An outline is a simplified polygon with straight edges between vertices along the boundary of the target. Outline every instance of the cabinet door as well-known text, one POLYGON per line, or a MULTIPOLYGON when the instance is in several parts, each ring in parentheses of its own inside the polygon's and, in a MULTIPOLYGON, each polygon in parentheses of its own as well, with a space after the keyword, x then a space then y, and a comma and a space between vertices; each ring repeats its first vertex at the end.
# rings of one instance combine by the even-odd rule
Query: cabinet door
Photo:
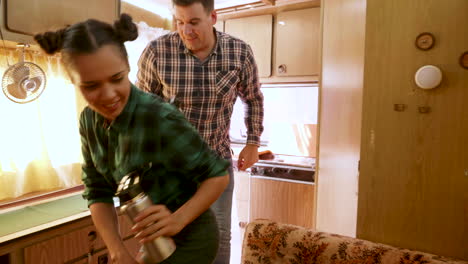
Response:
POLYGON ((90 226, 69 233, 64 235, 61 235, 25 248, 24 250, 25 264, 60 264, 77 259, 87 254, 90 250, 92 243, 91 244, 89 234, 96 231, 95 230, 94 226, 90 226))
POLYGON ((251 46, 258 67, 259 77, 269 77, 271 74, 271 65, 272 43, 272 15, 268 15, 256 16, 229 20, 225 21, 225 32, 242 40, 243 40, 251 46))
POLYGON ((276 45, 275 56, 275 65, 274 69, 278 76, 306 76, 319 74, 319 49, 320 15, 320 8, 310 8, 299 10, 282 12, 277 15, 275 26, 275 41, 276 45))
POLYGON ((302 226, 309 228, 313 228, 314 198, 314 185, 274 180, 253 177, 251 178, 250 211, 250 220, 261 219, 267 219, 278 222, 302 226))
POLYGON ((102 20, 111 23, 118 17, 120 10, 120 1, 112 0, 104 0, 96 1, 92 0, 70 1, 42 0, 14 0, 7 3, 6 7, 8 16, 6 18, 7 27, 12 31, 19 32, 31 35, 35 33, 58 28, 91 18, 102 20))

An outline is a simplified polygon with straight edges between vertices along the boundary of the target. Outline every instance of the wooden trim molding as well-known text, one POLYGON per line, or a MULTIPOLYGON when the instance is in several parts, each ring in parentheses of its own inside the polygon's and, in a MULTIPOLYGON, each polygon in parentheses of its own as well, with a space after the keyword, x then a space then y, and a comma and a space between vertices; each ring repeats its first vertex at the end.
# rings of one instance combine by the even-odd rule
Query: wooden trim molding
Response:
POLYGON ((236 7, 217 10, 218 16, 218 21, 223 21, 236 18, 240 18, 244 17, 264 15, 269 14, 277 14, 281 12, 288 11, 310 8, 317 7, 321 6, 321 0, 291 0, 285 1, 275 0, 273 5, 264 3, 268 0, 264 0, 257 5, 253 5, 253 7, 245 9, 240 6, 236 7))
POLYGON ((275 5, 275 0, 263 0, 261 1, 268 5, 275 5))
POLYGON ((80 185, 56 191, 47 192, 42 194, 29 197, 22 199, 15 199, 10 202, 0 204, 0 210, 2 210, 15 207, 24 205, 34 203, 56 197, 81 191, 85 190, 84 189, 84 185, 80 185))

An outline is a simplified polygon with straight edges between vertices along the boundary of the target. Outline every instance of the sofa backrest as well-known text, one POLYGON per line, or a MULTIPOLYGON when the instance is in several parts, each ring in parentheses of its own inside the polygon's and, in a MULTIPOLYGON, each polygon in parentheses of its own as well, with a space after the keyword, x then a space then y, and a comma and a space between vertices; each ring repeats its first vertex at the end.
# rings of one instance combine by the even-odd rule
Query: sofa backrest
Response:
POLYGON ((468 264, 468 261, 456 260, 431 254, 399 248, 354 238, 339 235, 311 230, 302 227, 291 225, 278 223, 267 220, 256 220, 249 223, 246 227, 242 249, 242 253, 241 264, 254 264, 258 263, 271 264, 313 264, 317 263, 324 264, 468 264))

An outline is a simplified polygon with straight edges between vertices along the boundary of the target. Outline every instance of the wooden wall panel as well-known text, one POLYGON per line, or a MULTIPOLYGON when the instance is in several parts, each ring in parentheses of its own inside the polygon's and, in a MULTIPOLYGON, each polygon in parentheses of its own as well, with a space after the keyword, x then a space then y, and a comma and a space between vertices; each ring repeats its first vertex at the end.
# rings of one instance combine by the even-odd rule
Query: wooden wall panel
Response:
POLYGON ((319 104, 318 168, 317 175, 317 195, 316 229, 355 237, 357 206, 358 164, 360 152, 361 114, 364 61, 365 15, 365 0, 324 0, 322 4, 322 67, 319 104))
POLYGON ((362 148, 357 235, 361 238, 448 256, 468 259, 468 177, 464 174, 468 167, 468 116, 466 104, 468 100, 468 71, 459 67, 458 57, 468 49, 468 31, 464 25, 468 25, 468 0, 437 1, 433 0, 398 0, 390 1, 368 0, 367 7, 365 78, 363 108, 362 148), (434 90, 421 90, 415 85, 413 76, 419 67, 428 64, 436 65, 441 68, 444 78, 442 85, 434 90), (433 33, 436 39, 435 47, 427 51, 418 50, 414 45, 416 35, 426 31, 433 33), (405 112, 395 112, 393 108, 395 103, 408 105, 405 112), (432 111, 427 114, 418 113, 419 106, 428 106, 432 111))

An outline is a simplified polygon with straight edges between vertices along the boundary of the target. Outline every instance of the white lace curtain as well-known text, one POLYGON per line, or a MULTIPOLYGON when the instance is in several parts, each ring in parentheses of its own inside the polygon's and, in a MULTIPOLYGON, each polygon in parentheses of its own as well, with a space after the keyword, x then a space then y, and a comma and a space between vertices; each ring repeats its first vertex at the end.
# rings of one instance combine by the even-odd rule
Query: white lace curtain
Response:
POLYGON ((130 71, 129 77, 131 82, 135 84, 137 74, 138 66, 138 61, 142 52, 149 42, 154 39, 165 34, 171 32, 162 28, 156 28, 148 26, 145 22, 140 22, 136 24, 138 25, 139 35, 137 39, 133 41, 125 43, 126 48, 129 55, 130 71))
MULTIPOLYGON (((47 82, 45 90, 37 100, 24 104, 19 104, 11 101, 0 91, 0 200, 15 198, 25 194, 66 188, 81 184, 80 175, 80 150, 78 128, 78 121, 79 101, 76 97, 75 89, 67 79, 65 73, 58 62, 59 58, 55 56, 45 56, 37 52, 25 52, 25 61, 33 62, 41 67, 46 74, 47 82)), ((7 68, 19 61, 19 50, 0 48, 0 72, 2 76, 7 68)))

